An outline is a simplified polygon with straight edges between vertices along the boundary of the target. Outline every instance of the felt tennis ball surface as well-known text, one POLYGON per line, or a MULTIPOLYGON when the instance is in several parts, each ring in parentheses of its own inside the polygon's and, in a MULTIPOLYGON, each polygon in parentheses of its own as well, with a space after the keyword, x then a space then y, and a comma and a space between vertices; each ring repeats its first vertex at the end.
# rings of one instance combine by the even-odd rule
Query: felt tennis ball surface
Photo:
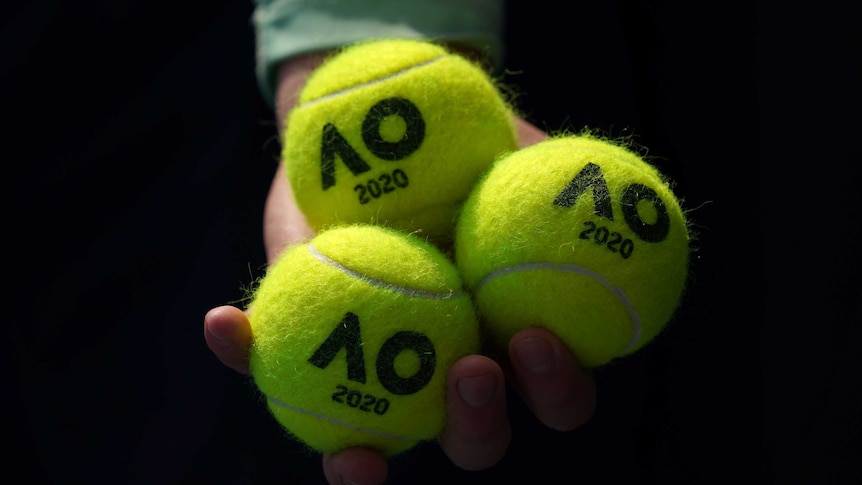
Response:
POLYGON ((687 279, 690 235, 679 202, 660 173, 635 153, 622 146, 591 136, 552 137, 500 159, 479 183, 463 207, 456 232, 455 257, 490 339, 503 350, 516 331, 533 325, 549 329, 568 345, 583 366, 595 367, 639 350, 662 330, 676 311, 687 279))
POLYGON ((333 55, 312 73, 286 123, 282 159, 298 205, 314 230, 341 223, 365 223, 384 224, 410 232, 421 230, 421 235, 441 241, 451 241, 456 212, 476 181, 497 155, 517 149, 516 131, 510 109, 491 77, 476 64, 435 44, 416 40, 374 40, 351 45, 333 55))
POLYGON ((479 331, 474 307, 454 263, 423 239, 385 227, 372 225, 347 225, 323 231, 307 243, 289 248, 267 272, 254 291, 249 313, 253 339, 250 354, 250 371, 274 418, 294 437, 320 452, 334 452, 353 446, 371 447, 389 456, 405 451, 423 440, 433 440, 445 425, 447 372, 455 360, 478 351, 479 331))

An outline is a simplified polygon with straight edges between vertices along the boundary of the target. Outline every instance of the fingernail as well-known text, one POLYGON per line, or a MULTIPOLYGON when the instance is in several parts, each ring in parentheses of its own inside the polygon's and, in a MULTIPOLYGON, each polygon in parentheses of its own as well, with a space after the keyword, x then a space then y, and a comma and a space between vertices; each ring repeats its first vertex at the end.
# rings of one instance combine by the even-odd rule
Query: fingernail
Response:
POLYGON ((458 381, 457 388, 462 399, 469 405, 475 407, 480 407, 489 403, 495 395, 497 383, 495 377, 491 375, 481 375, 479 376, 462 378, 458 381))
POLYGON ((542 374, 548 371, 554 365, 554 359, 553 350, 550 344, 545 340, 538 337, 530 337, 519 341, 515 344, 514 349, 517 360, 532 373, 538 374, 542 374))
POLYGON ((219 333, 214 332, 211 326, 207 325, 206 330, 209 336, 217 343, 221 345, 227 345, 231 342, 229 336, 223 335, 217 334, 219 333))

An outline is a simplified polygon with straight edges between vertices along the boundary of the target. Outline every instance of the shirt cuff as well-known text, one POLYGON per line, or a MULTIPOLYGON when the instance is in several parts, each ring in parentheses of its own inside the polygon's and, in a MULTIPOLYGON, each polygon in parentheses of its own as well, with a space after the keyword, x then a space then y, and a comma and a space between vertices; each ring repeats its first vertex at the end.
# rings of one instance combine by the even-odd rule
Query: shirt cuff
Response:
POLYGON ((261 92, 268 105, 273 106, 277 70, 280 63, 293 56, 335 48, 368 38, 411 38, 460 43, 477 49, 485 54, 496 68, 500 66, 504 52, 503 40, 504 0, 362 0, 257 0, 252 20, 256 39, 256 75, 261 92))

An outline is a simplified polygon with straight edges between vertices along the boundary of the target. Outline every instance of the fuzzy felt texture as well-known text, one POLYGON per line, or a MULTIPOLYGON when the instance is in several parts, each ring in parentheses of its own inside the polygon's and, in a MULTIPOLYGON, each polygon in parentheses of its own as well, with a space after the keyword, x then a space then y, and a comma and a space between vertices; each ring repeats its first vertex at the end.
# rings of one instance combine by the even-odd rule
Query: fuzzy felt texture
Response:
POLYGON ((253 339, 250 360, 251 373, 275 418, 292 435, 316 451, 333 452, 356 445, 374 448, 389 456, 402 452, 422 441, 434 439, 445 425, 446 409, 445 393, 448 369, 457 359, 479 351, 479 328, 474 308, 455 265, 426 240, 381 226, 353 225, 325 230, 308 243, 290 248, 270 269, 254 291, 250 311, 253 339))
POLYGON ((349 46, 326 60, 310 77, 286 123, 282 157, 297 203, 314 230, 344 223, 374 223, 387 225, 445 242, 451 241, 457 210, 483 172, 498 157, 517 149, 517 138, 512 109, 493 79, 479 66, 430 42, 411 40, 375 40, 349 46))
POLYGON ((689 253, 689 236, 683 212, 669 185, 657 170, 625 146, 585 134, 558 136, 514 153, 498 161, 482 179, 463 207, 456 230, 455 259, 468 287, 475 292, 474 296, 486 333, 503 348, 516 331, 530 324, 545 327, 561 337, 585 367, 594 367, 633 352, 655 338, 675 313, 687 280, 689 253))

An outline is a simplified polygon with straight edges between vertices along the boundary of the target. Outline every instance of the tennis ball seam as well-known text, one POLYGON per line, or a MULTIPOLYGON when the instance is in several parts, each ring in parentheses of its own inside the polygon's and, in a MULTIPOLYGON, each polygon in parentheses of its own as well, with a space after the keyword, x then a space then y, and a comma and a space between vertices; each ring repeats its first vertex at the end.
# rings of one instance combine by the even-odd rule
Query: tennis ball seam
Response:
POLYGON ((362 446, 378 450, 387 457, 404 452, 421 442, 433 440, 444 428, 448 369, 460 358, 480 351, 480 325, 469 293, 452 261, 429 241, 384 226, 351 224, 320 232, 311 240, 292 248, 270 267, 255 293, 250 318, 254 340, 249 357, 249 369, 263 403, 289 436, 319 452, 336 452, 348 447, 362 446))
POLYGON ((626 347, 617 355, 624 355, 634 348, 640 339, 642 331, 641 317, 623 289, 613 284, 605 277, 599 273, 579 265, 544 262, 533 262, 517 264, 497 269, 485 275, 476 285, 475 292, 479 293, 485 285, 492 281, 513 273, 537 270, 549 270, 577 274, 589 277, 611 292, 620 302, 629 316, 632 326, 632 336, 626 347))
POLYGON ((385 438, 400 441, 411 442, 415 441, 415 438, 411 438, 369 428, 361 427, 325 414, 313 412, 301 407, 295 406, 271 396, 267 395, 267 399, 273 404, 282 408, 337 425, 343 426, 364 433, 376 435, 385 438))
POLYGON ((457 208, 495 157, 517 148, 517 135, 511 106, 485 67, 469 58, 432 42, 402 39, 382 39, 349 45, 324 61, 309 77, 285 126, 282 158, 299 207, 315 231, 347 223, 365 223, 386 225, 407 232, 422 231, 430 241, 444 245, 451 242, 457 208), (428 206, 442 202, 438 209, 428 206))
POLYGON ((372 286, 386 289, 412 297, 443 300, 460 298, 465 293, 452 290, 445 292, 435 292, 416 288, 412 288, 396 285, 383 280, 372 277, 350 268, 320 252, 313 244, 309 243, 306 247, 312 256, 322 263, 347 275, 358 279, 372 286))
POLYGON ((329 100, 350 92, 385 82, 396 78, 412 71, 425 67, 442 60, 451 57, 450 55, 442 55, 405 68, 368 81, 362 82, 327 94, 322 96, 305 101, 298 105, 295 109, 300 109, 329 100))

